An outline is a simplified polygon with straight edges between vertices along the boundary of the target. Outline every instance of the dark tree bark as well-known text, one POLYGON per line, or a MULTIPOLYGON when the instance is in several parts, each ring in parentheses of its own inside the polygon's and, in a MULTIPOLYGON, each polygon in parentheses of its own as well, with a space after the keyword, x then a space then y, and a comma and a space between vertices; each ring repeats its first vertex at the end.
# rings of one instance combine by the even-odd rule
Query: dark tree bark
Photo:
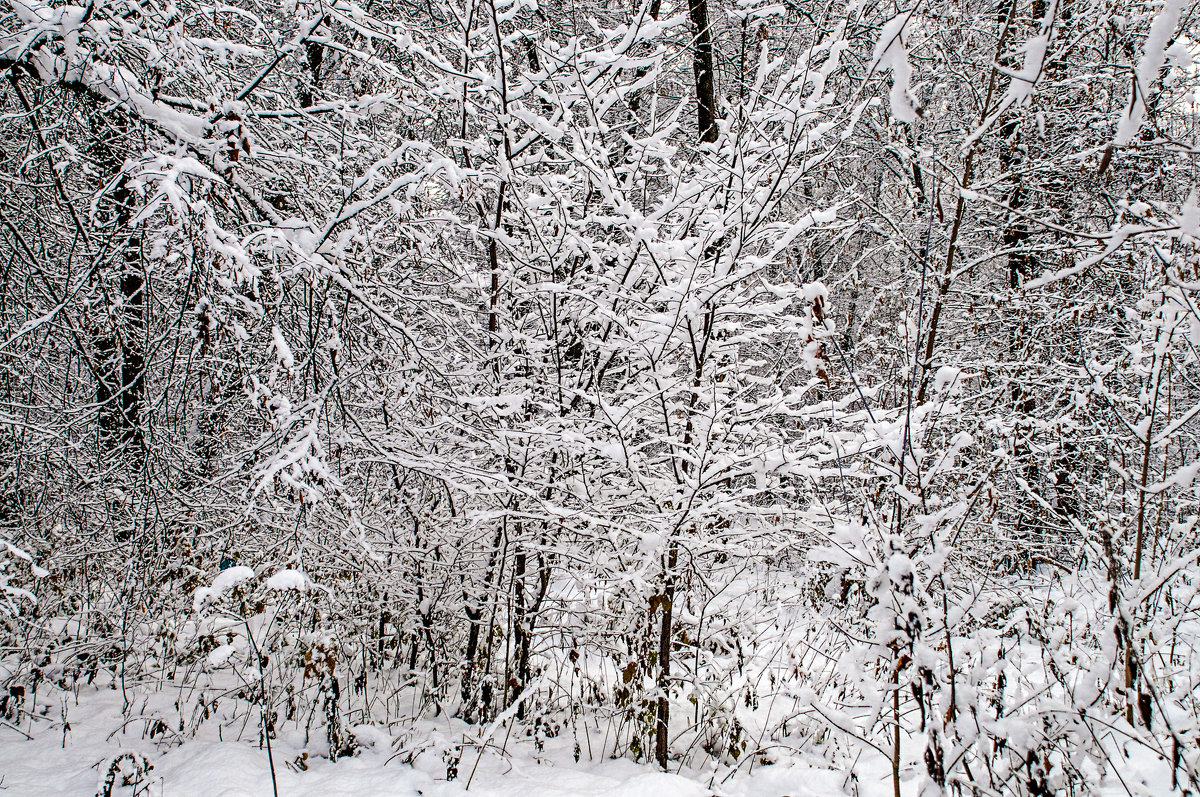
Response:
POLYGON ((678 565, 679 542, 673 540, 670 544, 667 556, 664 590, 661 600, 662 617, 658 650, 659 666, 658 688, 659 694, 656 710, 655 745, 655 758, 659 766, 665 770, 668 764, 669 744, 669 724, 670 710, 668 696, 670 681, 670 668, 674 634, 673 623, 673 603, 676 596, 676 585, 675 576, 678 565))
POLYGON ((689 0, 689 11, 691 20, 696 29, 695 47, 693 64, 696 84, 698 135, 700 142, 716 142, 718 133, 716 122, 715 81, 712 32, 709 23, 708 7, 707 0, 689 0))
MULTIPOLYGON (((108 246, 118 248, 120 310, 107 329, 100 331, 96 345, 102 367, 97 387, 97 401, 100 406, 100 435, 106 449, 141 451, 143 447, 142 419, 145 396, 145 349, 147 326, 145 314, 145 274, 142 256, 142 233, 132 222, 136 215, 136 197, 123 171, 131 124, 127 115, 118 108, 105 112, 94 108, 92 154, 102 179, 101 190, 111 183, 114 187, 101 196, 99 203, 108 246)), ((95 257, 105 257, 103 245, 95 257)), ((89 105, 97 102, 89 97, 89 105)))

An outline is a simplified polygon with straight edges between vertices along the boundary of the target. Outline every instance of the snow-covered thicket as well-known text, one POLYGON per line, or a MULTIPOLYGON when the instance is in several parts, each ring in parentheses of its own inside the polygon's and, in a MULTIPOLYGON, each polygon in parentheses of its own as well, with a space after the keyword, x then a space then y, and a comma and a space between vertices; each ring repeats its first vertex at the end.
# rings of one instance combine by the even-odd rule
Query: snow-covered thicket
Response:
MULTIPOLYGON (((183 745, 215 726, 262 746, 272 769, 353 755, 390 733, 410 764, 432 717, 458 723, 463 739, 443 751, 446 777, 468 777, 468 760, 523 738, 540 752, 552 737, 577 760, 616 756, 702 774, 714 789, 752 768, 805 755, 843 771, 846 790, 1045 795, 1200 789, 1200 544, 1197 539, 1200 408, 1200 206, 1196 3, 1080 0, 803 6, 762 1, 612 4, 527 0, 197 2, 6 0, 0 8, 0 268, 0 733, 45 734, 67 692, 111 687, 160 747, 183 745), (1132 761, 1158 772, 1145 786, 1132 761)), ((146 758, 113 759, 111 772, 138 780, 146 758)))

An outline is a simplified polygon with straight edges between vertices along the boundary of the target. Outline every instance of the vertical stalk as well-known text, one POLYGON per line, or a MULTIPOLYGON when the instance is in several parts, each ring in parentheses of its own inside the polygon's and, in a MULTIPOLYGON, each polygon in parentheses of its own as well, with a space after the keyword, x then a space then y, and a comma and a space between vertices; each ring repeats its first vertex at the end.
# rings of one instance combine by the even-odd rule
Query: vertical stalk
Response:
POLYGON ((659 693, 656 715, 655 742, 655 755, 657 763, 661 768, 666 769, 668 764, 669 726, 670 709, 668 696, 670 681, 670 670, 673 635, 673 604, 676 593, 676 584, 675 573, 678 563, 679 542, 673 537, 667 550, 663 597, 661 602, 662 614, 658 651, 659 665, 658 689, 659 693))
POLYGON ((693 65, 696 86, 698 133, 700 142, 711 143, 717 140, 714 64, 712 31, 709 22, 707 0, 689 0, 689 14, 696 31, 693 65))
POLYGON ((899 669, 897 669, 895 688, 893 692, 893 713, 894 717, 893 742, 893 751, 891 763, 893 788, 894 797, 901 797, 900 782, 901 731, 900 724, 900 688, 899 669))

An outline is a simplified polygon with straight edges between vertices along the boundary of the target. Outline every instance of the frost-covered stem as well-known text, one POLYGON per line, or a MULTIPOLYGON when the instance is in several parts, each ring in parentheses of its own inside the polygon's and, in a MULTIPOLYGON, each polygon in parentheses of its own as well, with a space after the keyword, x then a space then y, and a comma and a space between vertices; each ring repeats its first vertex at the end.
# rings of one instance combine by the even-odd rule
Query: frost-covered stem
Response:
MULTIPOLYGON (((1155 379, 1149 417, 1142 435, 1142 460, 1139 481, 1135 550, 1133 577, 1136 582, 1141 576, 1145 531, 1145 516, 1147 489, 1150 466, 1150 458, 1153 442, 1153 435, 1151 434, 1156 418, 1163 374, 1163 358, 1158 355, 1158 340, 1161 336, 1161 327, 1158 327, 1155 336, 1155 352, 1152 366, 1155 379)), ((1168 332, 1168 344, 1172 333, 1168 332)))
POLYGON ((279 797, 279 793, 276 772, 273 760, 273 754, 271 740, 271 735, 268 726, 266 714, 266 705, 260 706, 260 716, 263 726, 263 730, 268 758, 269 770, 271 778, 273 795, 275 797, 279 797))
MULTIPOLYGON (((960 190, 956 205, 955 214, 948 241, 943 274, 936 280, 937 289, 931 314, 921 366, 922 374, 917 395, 917 405, 924 403, 927 391, 940 317, 950 286, 958 239, 965 212, 966 201, 960 190)), ((995 93, 998 71, 998 63, 1003 53, 1016 10, 1016 4, 1013 0, 998 41, 988 84, 980 114, 980 126, 984 124, 990 115, 992 99, 995 93)), ((973 175, 974 163, 981 136, 972 140, 964 161, 962 178, 959 183, 961 188, 969 188, 973 175)))
POLYGON ((506 183, 502 181, 499 186, 492 228, 492 234, 489 239, 487 253, 490 274, 489 301, 487 328, 489 336, 489 347, 493 359, 492 364, 493 375, 498 390, 501 372, 498 347, 500 280, 500 270, 497 237, 503 218, 503 207, 506 183))
MULTIPOLYGON (((464 595, 469 629, 462 689, 465 718, 474 721, 476 706, 486 714, 490 703, 490 687, 484 682, 478 699, 474 694, 476 668, 481 664, 485 680, 492 652, 491 630, 495 622, 497 592, 503 580, 508 538, 507 517, 500 522, 493 539, 481 595, 474 600, 464 595), (492 605, 492 613, 486 638, 481 639, 483 608, 481 600, 484 596, 492 605)), ((477 212, 490 232, 486 253, 489 275, 486 330, 488 351, 494 392, 501 393, 503 372, 499 339, 501 286, 498 235, 502 226, 506 193, 509 183, 502 179, 499 183, 492 216, 488 220, 481 202, 477 212)), ((507 161, 512 157, 507 125, 507 86, 503 42, 499 29, 498 15, 494 3, 489 4, 499 72, 498 82, 501 104, 500 126, 505 148, 500 155, 507 161)), ((469 62, 470 30, 477 4, 472 3, 464 28, 463 72, 469 62)), ((467 141, 467 87, 464 83, 463 92, 462 139, 467 141)), ((464 165, 471 162, 465 145, 463 151, 464 165)), ((506 470, 512 471, 512 463, 506 461, 506 470)))
MULTIPOLYGON (((461 96, 460 133, 462 162, 464 167, 471 167, 471 162, 468 142, 468 126, 469 80, 465 79, 462 82, 461 96)), ((471 30, 477 8, 477 4, 472 0, 469 10, 463 22, 463 51, 460 71, 466 76, 471 60, 471 30)))
MULTIPOLYGON (((273 792, 273 797, 279 797, 279 792, 271 742, 273 721, 269 719, 270 702, 267 691, 267 681, 264 666, 264 657, 255 639, 247 617, 241 616, 242 622, 259 677, 258 683, 261 697, 260 708, 260 718, 264 742, 266 747, 273 792)), ((270 628, 278 617, 276 612, 266 627, 265 635, 270 633, 270 628)), ((337 753, 331 749, 331 759, 336 761, 337 753)))
POLYGON ((901 797, 900 782, 901 729, 900 724, 900 670, 897 666, 895 682, 893 686, 893 746, 891 762, 891 768, 893 788, 893 797, 901 797))
POLYGON ((490 582, 494 558, 499 547, 502 530, 498 528, 494 536, 488 569, 485 573, 484 585, 479 594, 473 596, 470 589, 464 588, 462 596, 464 606, 463 610, 468 626, 468 630, 462 665, 463 669, 460 686, 460 694, 462 702, 461 715, 470 722, 473 717, 475 700, 473 695, 474 677, 478 657, 483 611, 480 601, 490 582))
POLYGON ((486 677, 486 661, 490 659, 490 631, 485 638, 481 638, 483 610, 481 599, 485 598, 493 604, 499 575, 502 571, 506 537, 505 522, 501 521, 494 534, 483 586, 479 594, 473 598, 468 591, 464 590, 464 610, 469 626, 461 691, 464 717, 469 721, 475 721, 475 710, 480 704, 474 693, 476 670, 481 663, 486 677))
POLYGON ((669 698, 671 653, 673 637, 673 604, 676 593, 675 571, 678 563, 679 542, 673 537, 669 545, 666 561, 664 590, 661 604, 662 612, 658 653, 660 665, 658 683, 659 696, 656 713, 655 754, 657 763, 665 770, 668 766, 669 724, 670 713, 669 698))
MULTIPOLYGON (((634 91, 628 101, 628 112, 630 121, 633 125, 637 125, 639 111, 643 96, 641 91, 634 91)), ((661 0, 652 0, 648 9, 648 13, 652 20, 657 21, 661 10, 661 0)), ((637 68, 634 72, 634 83, 640 81, 649 71, 649 64, 637 68)), ((631 148, 632 144, 626 144, 626 158, 631 148)), ((633 174, 631 173, 628 179, 632 180, 633 174)))
MULTIPOLYGON (((522 542, 523 523, 516 522, 517 540, 514 561, 512 592, 513 605, 512 612, 512 629, 513 649, 510 661, 516 661, 512 678, 506 678, 505 691, 511 696, 504 703, 511 708, 512 701, 518 701, 524 689, 528 676, 528 653, 530 645, 530 630, 528 626, 528 619, 526 589, 527 562, 528 554, 522 542)), ((525 704, 522 700, 517 706, 517 720, 524 720, 525 704)))
MULTIPOLYGON (((1162 360, 1158 353, 1158 342, 1161 335, 1161 327, 1157 327, 1155 335, 1154 353, 1152 357, 1152 376, 1154 380, 1150 412, 1141 431, 1142 457, 1137 493, 1137 504, 1134 560, 1132 576, 1135 585, 1141 577, 1145 534, 1145 511, 1153 436, 1152 431, 1156 417, 1163 373, 1162 360)), ((1140 690, 1136 689, 1139 678, 1139 668, 1134 647, 1135 635, 1132 626, 1132 606, 1130 614, 1126 621, 1130 624, 1125 654, 1126 720, 1132 725, 1135 719, 1134 702, 1141 699, 1140 690), (1139 693, 1135 699, 1135 691, 1139 693)))
MULTIPOLYGON (((668 764, 669 742, 669 697, 671 654, 673 642, 673 607, 677 590, 677 571, 680 546, 679 535, 681 526, 677 525, 671 532, 663 569, 662 615, 658 644, 659 674, 657 686, 659 694, 656 712, 655 755, 657 763, 665 770, 668 764)), ((693 444, 695 433, 693 414, 698 404, 702 376, 715 325, 716 311, 710 308, 705 314, 699 340, 690 320, 685 323, 693 346, 694 376, 685 414, 687 419, 681 445, 685 450, 693 444)), ((691 468, 691 460, 685 460, 676 472, 675 476, 680 489, 691 468)))

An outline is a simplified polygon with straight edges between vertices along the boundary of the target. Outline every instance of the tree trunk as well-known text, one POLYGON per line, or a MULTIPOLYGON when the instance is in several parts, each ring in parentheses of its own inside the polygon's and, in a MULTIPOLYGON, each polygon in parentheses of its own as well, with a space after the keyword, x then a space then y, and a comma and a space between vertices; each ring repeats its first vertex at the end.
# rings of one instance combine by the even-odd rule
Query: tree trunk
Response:
POLYGON ((689 0, 689 9, 691 20, 696 29, 695 47, 693 64, 696 84, 698 135, 700 141, 711 143, 717 140, 714 64, 712 35, 709 23, 707 0, 689 0))
MULTIPOLYGON (((141 451, 144 442, 141 425, 145 391, 145 348, 146 326, 144 299, 145 282, 140 231, 130 226, 135 214, 136 197, 123 172, 125 140, 130 134, 130 119, 119 109, 102 115, 97 108, 94 117, 92 152, 105 185, 115 180, 115 188, 99 202, 110 245, 120 247, 119 263, 121 270, 119 277, 120 309, 107 330, 101 331, 96 344, 102 365, 96 398, 100 406, 100 435, 106 449, 141 451)), ((103 258, 103 251, 94 255, 103 258)))
POLYGON ((664 591, 661 603, 662 615, 658 655, 659 660, 658 695, 655 734, 655 758, 661 768, 666 769, 668 764, 669 730, 669 718, 670 714, 669 697, 671 655, 673 636, 673 603, 676 592, 675 572, 678 562, 678 541, 672 540, 669 546, 666 562, 664 584, 664 591))

